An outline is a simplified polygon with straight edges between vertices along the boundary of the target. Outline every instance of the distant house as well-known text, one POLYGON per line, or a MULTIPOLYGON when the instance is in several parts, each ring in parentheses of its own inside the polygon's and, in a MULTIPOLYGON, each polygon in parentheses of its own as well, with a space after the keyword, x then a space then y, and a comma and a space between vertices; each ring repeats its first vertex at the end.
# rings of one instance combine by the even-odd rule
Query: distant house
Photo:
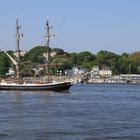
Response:
POLYGON ((53 57, 58 53, 55 51, 53 51, 49 54, 53 57))
POLYGON ((5 74, 8 76, 13 76, 14 75, 14 71, 13 68, 9 68, 8 73, 5 74))
POLYGON ((100 71, 99 69, 99 75, 102 77, 106 77, 104 78, 111 77, 112 73, 111 69, 108 67, 103 67, 100 71))
POLYGON ((68 76, 72 76, 73 74, 73 70, 71 69, 66 69, 64 72, 65 75, 68 76))
POLYGON ((93 77, 91 78, 99 76, 102 77, 111 77, 112 73, 111 69, 108 67, 102 67, 100 70, 99 66, 93 66, 91 73, 91 77, 93 77))
POLYGON ((92 70, 91 71, 91 76, 92 78, 95 77, 99 75, 99 66, 93 66, 92 70))
MULTIPOLYGON (((50 56, 53 57, 58 53, 56 51, 52 51, 51 53, 50 51, 50 56)), ((47 58, 48 58, 48 53, 43 53, 43 56, 47 58)))
POLYGON ((99 66, 93 66, 92 71, 95 72, 99 72, 99 66))
POLYGON ((65 75, 71 76, 75 76, 80 75, 86 72, 86 69, 81 67, 72 67, 74 68, 65 70, 65 75))
MULTIPOLYGON (((20 49, 20 55, 23 56, 28 52, 26 51, 21 51, 20 49)), ((18 57, 16 56, 18 56, 18 52, 16 50, 14 53, 14 56, 18 57)))

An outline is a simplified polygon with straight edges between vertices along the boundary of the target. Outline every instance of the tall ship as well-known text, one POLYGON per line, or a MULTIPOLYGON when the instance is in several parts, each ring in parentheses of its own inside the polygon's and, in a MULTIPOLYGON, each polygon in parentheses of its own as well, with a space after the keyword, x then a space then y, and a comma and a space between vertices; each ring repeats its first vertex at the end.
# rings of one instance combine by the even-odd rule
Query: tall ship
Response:
POLYGON ((36 91, 36 90, 53 91, 62 91, 69 90, 70 88, 74 83, 75 82, 67 81, 61 81, 63 82, 58 81, 52 82, 50 79, 50 64, 49 59, 50 55, 49 48, 50 40, 52 36, 50 35, 50 31, 51 27, 49 25, 49 20, 47 20, 46 25, 46 37, 45 35, 46 41, 46 45, 44 45, 48 48, 46 54, 47 52, 46 60, 47 78, 45 81, 40 80, 40 81, 30 80, 30 82, 27 80, 25 80, 21 77, 20 70, 21 63, 20 58, 20 40, 23 35, 24 34, 20 34, 20 32, 21 26, 19 26, 18 19, 17 17, 16 22, 16 34, 17 50, 17 55, 16 59, 15 59, 9 55, 6 51, 2 50, 10 59, 16 67, 16 76, 14 80, 10 80, 2 79, 0 82, 0 90, 24 90, 22 91, 28 90, 32 90, 36 91))

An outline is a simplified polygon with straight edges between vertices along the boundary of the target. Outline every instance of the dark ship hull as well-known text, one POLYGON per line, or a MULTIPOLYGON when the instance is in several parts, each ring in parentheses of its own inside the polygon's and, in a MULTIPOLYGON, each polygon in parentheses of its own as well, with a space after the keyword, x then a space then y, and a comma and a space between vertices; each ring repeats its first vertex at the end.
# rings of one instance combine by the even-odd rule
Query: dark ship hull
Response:
POLYGON ((0 86, 0 90, 19 90, 26 91, 24 90, 28 91, 26 90, 31 91, 35 91, 39 90, 48 91, 65 91, 70 89, 70 87, 74 84, 70 82, 61 82, 63 83, 58 83, 42 84, 19 84, 13 83, 9 84, 5 83, 7 84, 3 83, 3 85, 1 82, 0 86))

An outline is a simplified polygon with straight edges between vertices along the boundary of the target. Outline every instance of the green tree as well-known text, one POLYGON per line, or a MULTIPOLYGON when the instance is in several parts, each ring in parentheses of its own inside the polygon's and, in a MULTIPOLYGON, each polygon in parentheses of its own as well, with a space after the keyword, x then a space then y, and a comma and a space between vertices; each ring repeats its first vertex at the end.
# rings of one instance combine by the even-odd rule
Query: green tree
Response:
POLYGON ((111 63, 115 61, 116 61, 116 60, 118 57, 118 55, 114 53, 108 51, 104 51, 102 50, 98 52, 96 56, 96 60, 99 66, 106 65, 107 66, 111 66, 111 63))
POLYGON ((70 58, 69 58, 71 62, 72 66, 83 66, 81 65, 86 66, 86 63, 90 62, 94 60, 95 60, 96 56, 95 58, 95 54, 94 56, 91 52, 85 51, 84 52, 76 53, 70 53, 70 58))
POLYGON ((0 76, 4 76, 6 73, 7 72, 8 72, 10 65, 11 64, 9 59, 2 51, 0 54, 0 76))
POLYGON ((21 76, 24 77, 32 77, 36 74, 35 73, 32 69, 31 65, 29 64, 23 64, 21 67, 21 76))
POLYGON ((135 68, 132 61, 130 60, 129 55, 130 54, 124 53, 119 57, 118 62, 118 71, 121 75, 122 74, 134 73, 135 69, 135 68))
POLYGON ((28 52, 26 53, 24 57, 26 61, 30 61, 34 63, 35 62, 40 63, 44 63, 45 59, 45 57, 43 57, 43 53, 46 53, 48 48, 49 50, 50 48, 45 47, 47 46, 38 46, 32 49, 28 52))
POLYGON ((106 66, 110 67, 112 69, 113 73, 114 74, 118 74, 119 73, 118 68, 118 63, 119 55, 116 54, 112 52, 102 50, 98 52, 96 56, 96 63, 99 67, 106 66))
POLYGON ((71 66, 76 66, 78 62, 78 58, 77 53, 70 53, 69 56, 70 54, 69 60, 71 64, 71 66))
POLYGON ((53 48, 52 51, 53 53, 53 51, 56 52, 57 55, 61 55, 65 54, 64 50, 59 48, 53 48))
POLYGON ((138 52, 131 53, 129 56, 130 61, 132 62, 131 67, 131 71, 134 73, 140 74, 140 51, 136 51, 138 52))

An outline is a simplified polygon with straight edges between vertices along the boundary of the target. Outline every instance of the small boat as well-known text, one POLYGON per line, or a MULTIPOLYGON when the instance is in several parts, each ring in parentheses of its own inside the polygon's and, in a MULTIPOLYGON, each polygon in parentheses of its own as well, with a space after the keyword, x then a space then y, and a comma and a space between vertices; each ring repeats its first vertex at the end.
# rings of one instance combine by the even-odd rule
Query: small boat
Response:
MULTIPOLYGON (((16 19, 16 31, 17 51, 17 56, 16 60, 10 56, 7 52, 3 50, 5 53, 10 59, 16 67, 16 80, 14 80, 6 81, 5 79, 0 81, 0 90, 29 90, 33 91, 31 90, 37 91, 35 90, 52 91, 63 91, 71 89, 69 88, 75 83, 73 82, 68 81, 60 82, 51 82, 50 79, 49 75, 50 71, 50 64, 49 60, 50 54, 49 49, 48 50, 46 58, 46 65, 48 74, 46 75, 48 76, 47 81, 33 82, 35 81, 29 82, 27 81, 22 79, 20 73, 20 44, 20 38, 24 35, 19 33, 19 29, 22 27, 18 25, 18 19, 16 19)), ((50 33, 51 26, 50 28, 49 23, 48 19, 46 23, 47 35, 45 36, 46 38, 46 46, 49 48, 49 42, 52 36, 48 33, 50 33)))

